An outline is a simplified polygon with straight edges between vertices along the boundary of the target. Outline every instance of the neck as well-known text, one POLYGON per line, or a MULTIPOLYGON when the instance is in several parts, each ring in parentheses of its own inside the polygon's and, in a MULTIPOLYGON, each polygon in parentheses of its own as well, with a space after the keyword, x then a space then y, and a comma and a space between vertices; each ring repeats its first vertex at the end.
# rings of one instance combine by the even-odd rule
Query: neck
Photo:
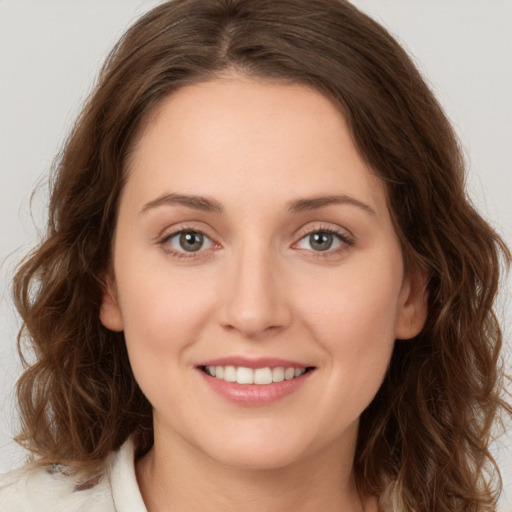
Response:
POLYGON ((378 511, 374 500, 361 500, 357 493, 352 473, 353 453, 354 442, 348 450, 341 446, 330 445, 283 467, 273 468, 243 468, 227 465, 215 460, 179 439, 162 439, 155 433, 155 444, 152 450, 138 462, 136 467, 139 484, 148 512, 173 512, 179 510, 190 512, 216 511, 229 512, 235 511, 254 512, 264 510, 268 512, 315 512, 319 510, 326 512, 363 512, 378 511))

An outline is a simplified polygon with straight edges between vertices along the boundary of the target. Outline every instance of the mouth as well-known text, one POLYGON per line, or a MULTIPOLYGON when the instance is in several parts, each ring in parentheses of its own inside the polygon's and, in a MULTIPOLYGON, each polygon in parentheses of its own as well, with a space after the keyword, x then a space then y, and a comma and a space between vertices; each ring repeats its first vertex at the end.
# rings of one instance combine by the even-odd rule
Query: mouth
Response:
POLYGON ((202 365, 198 367, 205 374, 218 380, 230 383, 235 383, 243 385, 255 385, 264 386, 276 383, 298 379, 305 374, 314 370, 314 367, 297 367, 285 366, 250 368, 242 366, 225 365, 202 365))

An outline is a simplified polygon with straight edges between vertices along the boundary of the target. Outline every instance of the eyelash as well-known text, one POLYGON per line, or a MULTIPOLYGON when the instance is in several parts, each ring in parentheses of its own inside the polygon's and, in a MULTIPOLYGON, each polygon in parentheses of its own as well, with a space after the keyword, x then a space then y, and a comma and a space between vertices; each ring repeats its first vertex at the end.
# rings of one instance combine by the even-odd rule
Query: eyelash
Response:
POLYGON ((321 259, 338 256, 354 246, 355 244, 355 240, 345 232, 326 226, 322 226, 318 227, 314 227, 306 231, 295 245, 309 236, 315 233, 334 235, 343 244, 338 248, 333 250, 319 251, 310 251, 313 257, 321 259))
MULTIPOLYGON (((184 233, 194 233, 199 234, 208 239, 211 240, 211 238, 202 230, 185 225, 179 229, 169 234, 165 234, 157 243, 163 248, 166 253, 170 254, 173 258, 183 259, 194 260, 201 256, 202 250, 196 252, 192 252, 178 251, 171 248, 169 242, 175 237, 184 233)), ((212 240, 212 244, 216 245, 214 241, 212 240)))
MULTIPOLYGON (((345 233, 326 226, 321 226, 312 228, 306 231, 294 245, 297 245, 298 243, 314 233, 319 233, 333 235, 342 243, 341 247, 333 250, 319 251, 309 250, 314 258, 325 259, 330 257, 339 255, 346 251, 355 245, 354 239, 345 233)), ((169 243, 173 238, 184 233, 197 233, 210 240, 213 245, 218 245, 203 231, 199 229, 186 226, 184 226, 179 229, 163 236, 157 243, 169 254, 173 257, 182 259, 194 260, 201 256, 204 250, 200 250, 195 252, 178 251, 170 248, 169 243)))

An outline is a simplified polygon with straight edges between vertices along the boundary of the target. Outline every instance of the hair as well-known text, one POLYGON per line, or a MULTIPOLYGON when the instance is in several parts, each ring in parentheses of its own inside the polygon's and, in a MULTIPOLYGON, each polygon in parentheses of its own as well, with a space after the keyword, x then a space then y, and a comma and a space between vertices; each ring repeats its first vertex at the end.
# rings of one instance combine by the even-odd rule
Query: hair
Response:
POLYGON ((17 388, 22 423, 18 442, 32 452, 41 464, 62 463, 95 474, 108 454, 133 435, 140 456, 152 447, 152 409, 132 375, 122 333, 109 331, 98 321, 105 276, 111 266, 111 250, 120 193, 125 182, 130 153, 147 120, 162 99, 185 85, 211 80, 234 71, 249 77, 310 86, 332 100, 342 110, 355 144, 371 170, 385 182, 389 206, 407 265, 422 269, 428 276, 428 317, 423 330, 414 340, 396 341, 389 369, 380 390, 361 418, 353 471, 360 494, 382 496, 388 492, 397 511, 493 511, 501 486, 499 471, 488 449, 497 419, 512 410, 505 400, 500 355, 502 336, 493 308, 502 263, 509 265, 511 255, 502 240, 474 209, 465 192, 465 167, 456 136, 447 118, 407 54, 386 30, 345 0, 173 0, 150 10, 126 32, 107 58, 96 85, 53 168, 47 232, 40 244, 20 265, 13 284, 15 303, 24 323, 18 339, 21 356, 30 348, 35 359, 22 375, 17 388))

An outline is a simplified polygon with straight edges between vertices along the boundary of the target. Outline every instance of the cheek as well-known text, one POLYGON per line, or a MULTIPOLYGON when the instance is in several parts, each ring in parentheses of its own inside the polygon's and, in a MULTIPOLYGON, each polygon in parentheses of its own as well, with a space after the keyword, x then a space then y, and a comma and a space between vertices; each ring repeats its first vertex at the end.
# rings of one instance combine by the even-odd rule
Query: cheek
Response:
POLYGON ((364 333, 375 333, 366 340, 370 342, 372 338, 383 339, 394 337, 394 330, 399 306, 400 286, 402 274, 389 267, 383 270, 374 270, 366 267, 363 271, 348 268, 337 275, 333 273, 329 278, 310 286, 305 290, 297 290, 295 296, 301 298, 301 308, 303 315, 314 329, 320 329, 326 333, 325 338, 330 339, 336 338, 345 339, 351 333, 358 336, 360 343, 365 339, 364 333))
POLYGON ((136 380, 142 391, 157 411, 166 411, 168 421, 180 422, 179 413, 184 404, 195 403, 191 388, 183 384, 183 369, 190 366, 189 350, 200 336, 204 322, 203 312, 207 309, 208 305, 193 286, 183 286, 175 279, 171 286, 166 279, 153 279, 147 272, 139 283, 127 283, 125 291, 136 290, 138 293, 125 293, 122 308, 125 319, 125 339, 131 367, 136 380))
POLYGON ((295 295, 302 298, 300 305, 301 315, 308 330, 330 359, 329 364, 334 370, 333 374, 344 385, 354 385, 354 389, 362 390, 366 389, 370 395, 376 392, 385 374, 395 341, 395 327, 398 311, 402 277, 401 265, 395 267, 384 260, 380 265, 362 265, 359 269, 348 268, 334 275, 321 286, 309 287, 309 293, 298 290, 295 295))
POLYGON ((118 282, 118 286, 124 323, 125 338, 133 369, 137 377, 142 374, 164 372, 182 362, 183 353, 200 335, 212 306, 211 294, 197 288, 201 281, 197 279, 191 280, 185 276, 167 271, 163 272, 154 266, 148 267, 142 272, 123 272, 125 279, 118 282))

